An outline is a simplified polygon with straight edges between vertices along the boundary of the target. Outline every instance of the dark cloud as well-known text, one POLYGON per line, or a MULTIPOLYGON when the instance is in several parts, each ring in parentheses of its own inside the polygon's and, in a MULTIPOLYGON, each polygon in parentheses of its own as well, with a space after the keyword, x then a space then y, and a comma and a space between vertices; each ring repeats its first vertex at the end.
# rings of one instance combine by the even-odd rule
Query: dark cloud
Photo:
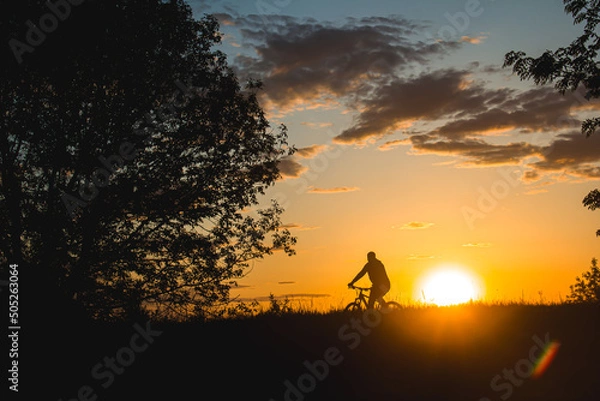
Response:
POLYGON ((292 230, 293 229, 303 231, 314 230, 319 228, 321 227, 315 226, 306 226, 301 224, 293 223, 286 223, 288 224, 283 224, 279 227, 286 229, 292 230))
POLYGON ((600 178, 600 167, 596 164, 600 163, 600 135, 594 135, 587 137, 578 131, 559 135, 550 145, 545 148, 540 161, 529 164, 529 166, 542 173, 547 172, 565 172, 569 174, 591 179, 595 179, 600 178))
POLYGON ((534 170, 530 170, 523 173, 522 181, 523 180, 525 182, 534 182, 540 180, 541 176, 539 172, 534 170))
POLYGON ((239 55, 234 61, 241 75, 262 79, 268 100, 278 107, 287 107, 328 96, 343 97, 369 90, 373 84, 390 77, 412 65, 427 65, 434 59, 462 46, 462 42, 444 42, 426 43, 416 37, 424 28, 423 24, 397 16, 357 18, 348 18, 341 24, 282 16, 269 16, 271 24, 265 25, 258 16, 235 17, 222 13, 219 17, 222 22, 233 23, 239 27, 245 46, 253 47, 258 57, 239 55))
POLYGON ((328 145, 319 145, 315 144, 307 147, 297 149, 294 155, 283 158, 279 163, 278 167, 283 178, 297 178, 309 169, 298 161, 301 159, 309 159, 328 149, 328 145))
POLYGON ((448 69, 425 73, 413 78, 398 79, 379 88, 367 99, 363 101, 363 111, 359 114, 355 124, 335 138, 337 142, 348 143, 362 142, 371 138, 379 138, 392 133, 402 127, 409 127, 416 121, 433 121, 444 118, 450 121, 430 133, 434 137, 457 138, 469 136, 476 136, 516 129, 522 132, 535 132, 560 129, 576 125, 578 120, 569 115, 573 102, 549 88, 537 88, 523 92, 507 89, 488 89, 482 83, 472 82, 471 71, 448 69))
POLYGON ((426 121, 432 121, 445 116, 483 112, 491 105, 505 100, 511 91, 505 89, 497 90, 487 90, 482 85, 470 83, 470 71, 464 70, 448 69, 425 73, 415 77, 407 78, 399 78, 379 88, 367 99, 363 101, 362 110, 354 126, 342 132, 335 140, 342 143, 349 143, 362 142, 371 138, 378 138, 392 133, 400 127, 409 126, 417 120, 426 121))
POLYGON ((579 131, 557 135, 548 145, 542 146, 524 142, 515 142, 504 144, 492 144, 480 138, 436 139, 430 135, 415 135, 409 138, 415 153, 420 154, 434 154, 446 156, 455 156, 465 161, 458 166, 471 166, 480 167, 521 164, 524 160, 534 157, 537 161, 527 162, 526 166, 531 169, 524 172, 521 180, 526 183, 531 183, 539 181, 547 174, 565 174, 585 179, 600 179, 600 135, 587 138, 579 131))
MULTIPOLYGON (((234 67, 241 78, 259 78, 264 84, 262 102, 267 110, 275 108, 282 112, 299 107, 342 106, 357 113, 352 125, 334 138, 334 142, 346 144, 363 143, 383 138, 399 131, 411 132, 403 138, 389 140, 379 149, 386 150, 402 145, 412 146, 412 154, 433 154, 457 157, 464 162, 457 165, 486 166, 523 163, 528 158, 536 157, 539 161, 528 164, 531 169, 522 179, 528 182, 540 180, 544 174, 566 171, 572 175, 588 178, 600 178, 598 138, 585 139, 580 133, 552 136, 581 124, 572 112, 600 110, 598 103, 577 103, 572 95, 562 96, 549 86, 522 91, 506 88, 491 88, 487 83, 475 79, 473 74, 498 75, 506 72, 498 66, 471 62, 465 68, 432 69, 432 63, 464 46, 481 43, 485 35, 463 37, 453 42, 426 42, 420 39, 426 28, 426 23, 406 19, 400 16, 348 18, 338 23, 270 14, 266 25, 264 16, 256 15, 241 16, 230 11, 217 16, 224 26, 236 26, 244 50, 235 58, 234 67), (552 145, 540 145, 524 141, 504 143, 491 142, 489 137, 503 135, 508 131, 524 134, 547 133, 552 145), (418 67, 425 67, 427 72, 415 73, 418 67)), ((310 158, 327 149, 324 145, 314 145, 297 150, 296 154, 281 161, 279 167, 284 178, 297 178, 308 169, 300 163, 303 158, 310 158)), ((310 193, 335 193, 358 189, 354 187, 312 188, 310 193)))
POLYGON ((283 178, 298 178, 303 173, 308 170, 308 168, 299 163, 294 156, 286 157, 279 161, 278 167, 281 174, 283 178))
POLYGON ((394 140, 386 142, 378 147, 378 149, 382 151, 386 151, 391 150, 399 146, 408 145, 412 144, 411 143, 410 139, 397 139, 399 140, 394 140))
POLYGON ((447 138, 480 135, 515 129, 524 132, 554 131, 559 129, 571 127, 577 124, 578 120, 569 115, 572 104, 568 99, 549 88, 536 88, 514 96, 503 102, 497 104, 492 108, 476 114, 474 113, 468 118, 451 121, 434 132, 447 138))
POLYGON ((459 157, 465 161, 458 166, 477 166, 482 167, 514 164, 519 164, 528 158, 534 157, 539 160, 525 164, 530 170, 525 171, 521 178, 523 182, 530 183, 539 181, 547 174, 566 174, 586 179, 600 179, 600 135, 587 138, 579 130, 569 133, 557 135, 548 145, 542 146, 524 142, 516 142, 505 144, 492 144, 480 138, 468 138, 435 140, 429 135, 415 135, 409 138, 416 154, 433 154, 459 157))
POLYGON ((231 288, 237 289, 241 289, 254 288, 254 286, 250 285, 240 284, 234 281, 229 282, 229 284, 233 287, 231 288))
POLYGON ((480 139, 447 140, 429 141, 426 135, 424 141, 422 137, 415 136, 411 138, 413 145, 413 149, 418 153, 435 154, 449 156, 457 156, 465 159, 464 165, 486 166, 512 164, 517 164, 523 159, 528 157, 541 155, 543 149, 539 147, 526 142, 503 144, 492 144, 480 139))
MULTIPOLYGON (((542 159, 535 167, 539 169, 556 170, 561 163, 564 167, 570 159, 559 156, 559 152, 569 152, 581 145, 581 134, 575 144, 571 136, 561 136, 550 146, 541 146, 524 141, 501 144, 491 143, 485 137, 501 135, 505 131, 516 131, 523 134, 538 133, 555 133, 581 123, 571 113, 578 110, 598 109, 598 103, 579 104, 573 103, 573 99, 559 94, 550 87, 539 87, 524 91, 509 89, 488 89, 481 83, 473 81, 469 70, 448 69, 430 72, 409 78, 399 79, 382 86, 363 102, 362 112, 358 114, 354 125, 335 138, 338 143, 358 143, 373 139, 378 139, 402 129, 407 130, 413 127, 417 122, 433 124, 438 121, 445 121, 441 126, 428 131, 412 134, 408 138, 388 141, 379 148, 384 150, 409 143, 412 147, 413 154, 433 154, 459 157, 465 161, 458 166, 488 166, 520 163, 531 156, 542 159)), ((580 164, 596 157, 598 152, 589 149, 579 149, 586 152, 583 158, 577 158, 577 169, 571 169, 572 173, 588 177, 598 174, 598 170, 580 164)), ((554 137, 548 134, 546 141, 554 137)), ((473 64, 471 68, 480 68, 473 64)))
POLYGON ((297 149, 296 153, 295 154, 303 158, 307 159, 312 158, 316 156, 327 149, 327 145, 310 145, 312 146, 297 149))

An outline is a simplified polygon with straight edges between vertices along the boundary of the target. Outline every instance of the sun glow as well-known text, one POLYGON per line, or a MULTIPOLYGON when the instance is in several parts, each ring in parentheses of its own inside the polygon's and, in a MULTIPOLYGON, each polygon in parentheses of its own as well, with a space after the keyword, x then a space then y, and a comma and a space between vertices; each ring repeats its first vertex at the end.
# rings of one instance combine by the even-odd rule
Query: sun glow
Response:
POLYGON ((422 300, 427 303, 432 303, 441 306, 453 305, 468 302, 471 300, 478 300, 481 296, 481 285, 479 279, 474 275, 462 268, 452 267, 442 267, 425 275, 420 281, 416 288, 417 294, 417 298, 422 300))

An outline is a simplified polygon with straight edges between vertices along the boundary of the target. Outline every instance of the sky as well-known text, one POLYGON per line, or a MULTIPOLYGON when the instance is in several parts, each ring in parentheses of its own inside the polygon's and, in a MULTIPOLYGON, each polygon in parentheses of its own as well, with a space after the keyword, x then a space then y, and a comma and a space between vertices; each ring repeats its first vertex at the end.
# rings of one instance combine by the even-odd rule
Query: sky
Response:
POLYGON ((470 274, 481 298, 490 301, 560 301, 598 253, 600 215, 583 207, 582 198, 599 184, 600 134, 586 139, 579 130, 582 119, 598 114, 599 104, 586 101, 579 93, 558 94, 551 86, 536 86, 513 75, 510 68, 502 68, 505 53, 518 49, 532 56, 571 43, 583 30, 566 14, 561 0, 524 0, 316 1, 312 0, 189 1, 196 17, 212 13, 220 21, 223 40, 219 46, 242 81, 252 77, 265 83, 259 100, 273 126, 284 123, 289 131, 289 142, 299 150, 280 164, 282 177, 263 199, 275 198, 285 207, 283 223, 298 239, 295 257, 278 252, 255 263, 231 294, 246 299, 297 294, 310 305, 321 301, 337 308, 355 295, 346 285, 366 262, 366 253, 373 250, 386 267, 393 285, 388 298, 406 302, 420 301, 423 278, 436 269, 458 268, 470 274))

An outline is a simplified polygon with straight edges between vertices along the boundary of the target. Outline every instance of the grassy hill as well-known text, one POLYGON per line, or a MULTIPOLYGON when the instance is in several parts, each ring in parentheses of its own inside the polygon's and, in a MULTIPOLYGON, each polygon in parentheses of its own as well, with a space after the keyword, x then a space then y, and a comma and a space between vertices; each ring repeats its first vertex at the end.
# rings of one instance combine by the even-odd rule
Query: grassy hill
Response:
POLYGON ((254 317, 197 323, 163 324, 142 321, 135 325, 82 325, 49 332, 36 351, 35 381, 27 384, 28 370, 22 372, 22 388, 43 387, 47 399, 129 400, 134 399, 169 400, 192 399, 245 400, 471 400, 475 401, 518 400, 600 400, 600 309, 595 305, 465 305, 452 307, 407 308, 385 314, 377 312, 349 315, 343 312, 315 313, 262 314, 254 317), (539 378, 530 376, 547 348, 556 350, 554 359, 539 378))

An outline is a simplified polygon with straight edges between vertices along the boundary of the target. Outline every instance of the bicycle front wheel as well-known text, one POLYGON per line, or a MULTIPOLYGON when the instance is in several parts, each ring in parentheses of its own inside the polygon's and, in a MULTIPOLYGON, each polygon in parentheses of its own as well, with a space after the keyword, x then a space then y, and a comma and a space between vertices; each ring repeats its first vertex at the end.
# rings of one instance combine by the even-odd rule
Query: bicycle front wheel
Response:
POLYGON ((344 310, 347 312, 356 312, 361 310, 361 304, 358 302, 352 302, 346 306, 344 310))

